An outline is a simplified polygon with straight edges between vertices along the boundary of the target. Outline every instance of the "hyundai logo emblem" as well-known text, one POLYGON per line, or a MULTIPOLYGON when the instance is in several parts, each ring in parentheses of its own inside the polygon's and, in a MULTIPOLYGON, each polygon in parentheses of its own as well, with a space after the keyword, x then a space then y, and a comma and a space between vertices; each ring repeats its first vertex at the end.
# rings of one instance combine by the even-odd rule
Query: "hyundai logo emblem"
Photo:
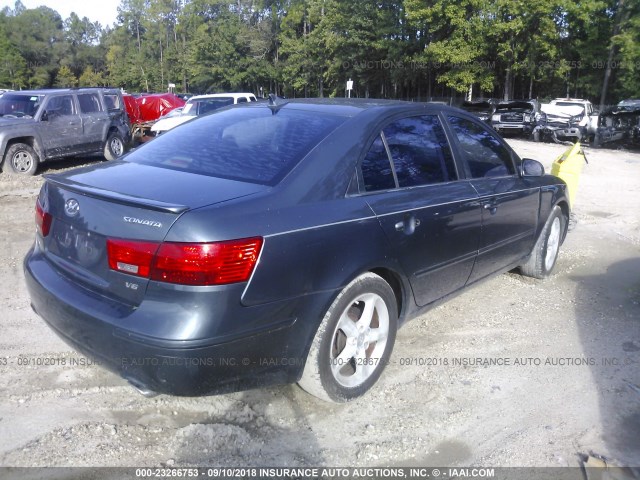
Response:
POLYGON ((67 200, 65 203, 64 209, 67 216, 73 217, 79 214, 80 206, 76 199, 70 198, 72 199, 67 200))

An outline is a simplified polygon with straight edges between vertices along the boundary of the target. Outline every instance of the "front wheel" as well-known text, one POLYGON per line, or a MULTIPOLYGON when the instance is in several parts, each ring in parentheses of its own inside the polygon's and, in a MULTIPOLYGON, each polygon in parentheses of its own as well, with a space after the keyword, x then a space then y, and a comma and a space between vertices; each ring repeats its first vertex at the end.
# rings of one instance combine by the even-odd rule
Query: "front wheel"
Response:
POLYGON ((36 152, 30 145, 22 143, 15 143, 9 147, 5 155, 4 165, 9 167, 11 173, 31 176, 35 174, 39 164, 39 158, 36 152))
POLYGON ((346 402, 360 397, 373 386, 380 376, 390 357, 396 335, 398 314, 396 298, 389 284, 376 274, 365 273, 354 280, 340 293, 326 313, 312 342, 302 377, 298 383, 307 392, 323 400, 338 403, 346 402))
POLYGON ((108 138, 104 148, 104 156, 108 161, 114 160, 124 154, 125 150, 125 146, 124 141, 121 136, 117 133, 111 133, 108 138))
POLYGON ((541 279, 548 277, 551 273, 556 263, 562 237, 567 220, 560 207, 556 206, 545 224, 529 258, 526 263, 520 266, 520 270, 523 275, 541 279))

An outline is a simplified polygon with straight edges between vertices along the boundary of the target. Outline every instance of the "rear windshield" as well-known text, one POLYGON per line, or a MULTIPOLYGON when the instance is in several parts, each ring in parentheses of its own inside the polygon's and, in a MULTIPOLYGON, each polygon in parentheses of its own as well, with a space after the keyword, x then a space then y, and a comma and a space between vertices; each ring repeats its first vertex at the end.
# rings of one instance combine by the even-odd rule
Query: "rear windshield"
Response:
POLYGON ((214 97, 204 99, 192 100, 188 102, 184 107, 183 113, 186 115, 191 115, 200 116, 226 106, 234 104, 234 97, 214 97))
POLYGON ((285 109, 273 114, 269 108, 240 108, 236 107, 194 120, 169 131, 127 155, 127 161, 211 176, 267 185, 275 185, 328 134, 345 121, 345 117, 285 109))

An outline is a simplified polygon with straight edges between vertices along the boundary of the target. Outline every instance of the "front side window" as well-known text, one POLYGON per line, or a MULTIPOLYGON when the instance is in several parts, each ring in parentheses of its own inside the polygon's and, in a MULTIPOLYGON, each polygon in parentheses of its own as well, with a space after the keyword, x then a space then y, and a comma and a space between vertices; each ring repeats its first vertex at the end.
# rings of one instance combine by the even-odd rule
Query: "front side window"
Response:
POLYGON ((453 158, 442 126, 437 116, 433 115, 404 118, 389 125, 383 130, 392 158, 399 187, 407 187, 446 182, 457 179, 453 158))
POLYGON ((481 125, 470 120, 454 116, 449 116, 448 120, 458 140, 461 149, 468 163, 472 177, 477 178, 505 176, 515 174, 515 169, 509 152, 494 135, 481 125))
POLYGON ((48 112, 63 116, 72 115, 76 113, 72 95, 64 95, 50 98, 46 108, 48 112))

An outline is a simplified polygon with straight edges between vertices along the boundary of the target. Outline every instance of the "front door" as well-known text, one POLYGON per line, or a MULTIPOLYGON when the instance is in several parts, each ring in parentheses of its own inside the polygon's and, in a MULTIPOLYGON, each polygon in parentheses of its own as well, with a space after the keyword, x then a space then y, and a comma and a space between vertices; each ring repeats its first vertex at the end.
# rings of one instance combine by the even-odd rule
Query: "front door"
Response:
POLYGON ((482 208, 482 232, 477 259, 469 283, 516 263, 531 252, 534 243, 539 207, 539 188, 529 186, 517 172, 511 151, 503 144, 501 140, 484 125, 466 118, 450 115, 447 120, 457 139, 457 145, 466 162, 467 175, 478 194, 482 208))
POLYGON ((46 119, 40 121, 40 135, 45 153, 46 157, 56 157, 72 155, 83 150, 83 127, 82 120, 75 105, 74 96, 70 94, 50 97, 44 107, 46 114, 46 119))

